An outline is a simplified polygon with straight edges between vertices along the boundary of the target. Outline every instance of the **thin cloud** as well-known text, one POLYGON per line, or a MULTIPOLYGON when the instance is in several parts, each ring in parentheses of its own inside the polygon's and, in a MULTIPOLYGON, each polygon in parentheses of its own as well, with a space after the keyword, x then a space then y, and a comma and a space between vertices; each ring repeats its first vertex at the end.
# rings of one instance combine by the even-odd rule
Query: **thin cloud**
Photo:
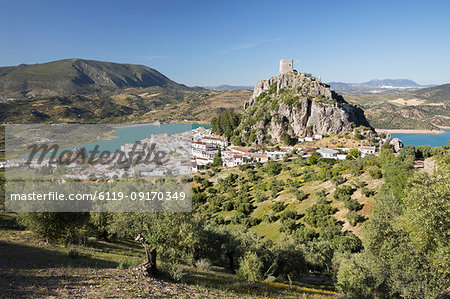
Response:
POLYGON ((224 50, 219 51, 218 54, 226 54, 231 52, 250 48, 255 47, 261 44, 275 42, 280 41, 283 39, 281 38, 277 38, 275 39, 265 39, 252 42, 249 42, 232 48, 224 50))

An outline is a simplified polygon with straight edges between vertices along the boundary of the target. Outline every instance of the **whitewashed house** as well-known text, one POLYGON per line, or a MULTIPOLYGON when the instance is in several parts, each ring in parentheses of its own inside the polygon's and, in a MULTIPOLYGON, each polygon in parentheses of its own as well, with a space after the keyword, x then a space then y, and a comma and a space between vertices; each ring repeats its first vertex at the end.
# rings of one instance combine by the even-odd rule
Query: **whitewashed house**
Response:
POLYGON ((268 157, 266 153, 252 153, 249 158, 253 161, 256 162, 264 163, 268 161, 268 157))
POLYGON ((213 150, 217 149, 216 145, 210 143, 202 142, 192 142, 192 148, 194 149, 198 149, 204 151, 213 150))
POLYGON ((374 146, 362 146, 359 148, 359 152, 360 152, 362 157, 364 157, 366 155, 370 154, 375 155, 376 149, 376 147, 374 146))
POLYGON ((316 134, 314 137, 314 139, 319 140, 323 138, 323 135, 321 134, 316 134))
POLYGON ((337 159, 337 155, 339 154, 339 151, 331 149, 323 148, 321 148, 317 150, 317 153, 323 158, 333 159, 337 159))
POLYGON ((280 160, 284 159, 284 158, 287 154, 287 152, 281 151, 277 151, 269 152, 268 150, 267 155, 268 159, 273 160, 280 160))
POLYGON ((228 145, 228 143, 226 139, 210 136, 202 138, 202 141, 208 143, 216 145, 222 148, 226 148, 228 145))

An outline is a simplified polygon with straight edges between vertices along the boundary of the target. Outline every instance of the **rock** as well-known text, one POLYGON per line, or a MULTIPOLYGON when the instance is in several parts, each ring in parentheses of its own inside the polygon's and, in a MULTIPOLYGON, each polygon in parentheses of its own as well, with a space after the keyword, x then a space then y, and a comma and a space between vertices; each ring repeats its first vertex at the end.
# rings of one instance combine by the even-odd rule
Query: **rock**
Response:
POLYGON ((335 134, 352 129, 353 126, 365 126, 371 129, 362 109, 348 103, 339 95, 330 89, 328 85, 309 75, 292 71, 288 73, 281 73, 277 76, 258 82, 254 89, 252 97, 244 105, 243 117, 239 129, 241 138, 244 143, 263 144, 268 141, 274 143, 280 143, 283 134, 288 134, 292 137, 303 137, 318 134, 326 135, 335 134))

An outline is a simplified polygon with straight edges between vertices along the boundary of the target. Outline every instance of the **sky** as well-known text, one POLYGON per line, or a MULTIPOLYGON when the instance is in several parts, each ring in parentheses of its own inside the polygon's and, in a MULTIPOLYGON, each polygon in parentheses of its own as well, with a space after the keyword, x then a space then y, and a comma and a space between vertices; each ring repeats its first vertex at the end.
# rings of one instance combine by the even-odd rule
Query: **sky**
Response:
POLYGON ((170 1, 114 1, 92 0, 62 1, 0 0, 0 66, 40 63, 67 58, 81 58, 115 62, 143 64, 155 69, 177 82, 192 86, 204 86, 225 84, 236 85, 253 85, 258 81, 277 74, 280 59, 294 59, 294 69, 321 77, 323 82, 363 82, 373 79, 411 79, 420 84, 442 84, 450 82, 450 1, 370 1, 335 0, 309 1, 231 1, 170 1))

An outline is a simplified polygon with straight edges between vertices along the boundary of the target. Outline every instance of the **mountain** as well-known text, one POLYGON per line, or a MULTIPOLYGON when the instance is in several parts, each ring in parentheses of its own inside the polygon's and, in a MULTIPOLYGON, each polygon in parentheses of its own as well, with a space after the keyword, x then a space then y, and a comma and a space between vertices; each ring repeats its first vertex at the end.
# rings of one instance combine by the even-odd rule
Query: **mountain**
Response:
POLYGON ((365 108, 367 117, 372 125, 378 128, 389 129, 419 129, 436 130, 437 126, 446 127, 450 127, 450 84, 446 84, 427 88, 423 88, 411 91, 395 91, 388 93, 358 94, 347 94, 346 99, 365 108))
POLYGON ((414 96, 428 101, 434 103, 439 103, 443 104, 450 105, 450 84, 445 84, 433 87, 420 89, 416 91, 412 92, 410 92, 411 96, 414 96))
POLYGON ((413 80, 405 79, 386 79, 378 80, 380 79, 375 79, 362 83, 352 83, 336 82, 332 82, 328 83, 332 89, 342 91, 367 91, 380 89, 383 90, 395 90, 416 89, 429 87, 433 85, 420 85, 413 80))
POLYGON ((291 71, 285 73, 281 73, 276 77, 261 81, 255 86, 251 99, 245 103, 241 121, 236 131, 241 142, 247 144, 263 145, 269 143, 277 143, 281 142, 288 143, 295 138, 320 134, 337 134, 351 129, 355 126, 363 126, 370 127, 362 109, 346 102, 343 97, 331 90, 329 85, 323 83, 318 79, 306 74, 291 71))
POLYGON ((223 84, 224 85, 214 86, 205 86, 206 89, 218 91, 222 91, 237 90, 253 90, 253 86, 234 86, 223 84))
POLYGON ((133 87, 149 87, 154 86, 187 89, 186 86, 176 83, 157 71, 144 65, 126 64, 80 59, 65 59, 46 63, 29 65, 23 64, 17 66, 7 67, 0 67, 0 97, 6 98, 11 97, 19 97, 52 96, 64 94, 87 94, 133 87))

